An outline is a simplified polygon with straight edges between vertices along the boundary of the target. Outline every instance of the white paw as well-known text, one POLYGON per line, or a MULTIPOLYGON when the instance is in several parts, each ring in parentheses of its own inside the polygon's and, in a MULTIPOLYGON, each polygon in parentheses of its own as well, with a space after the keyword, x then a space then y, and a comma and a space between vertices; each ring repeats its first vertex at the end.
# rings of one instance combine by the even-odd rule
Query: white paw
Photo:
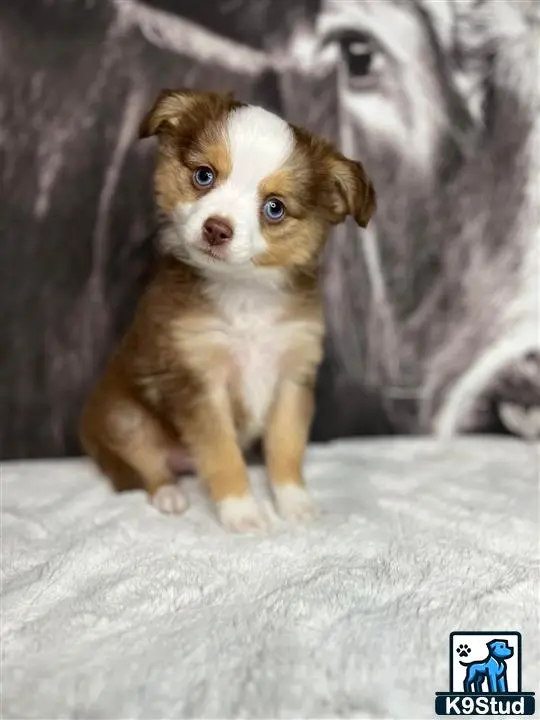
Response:
POLYGON ((218 504, 218 515, 222 524, 228 531, 242 533, 264 532, 268 529, 267 521, 251 494, 243 497, 235 497, 227 498, 218 504))
POLYGON ((540 438, 540 407, 534 406, 529 409, 515 403, 505 402, 501 402, 498 407, 500 417, 506 428, 511 432, 517 435, 530 440, 536 440, 540 438))
POLYGON ((309 522, 317 517, 318 511, 313 501, 307 491, 304 487, 295 483, 275 485, 274 490, 278 510, 281 516, 286 520, 296 522, 309 522))
POLYGON ((187 498, 177 485, 162 485, 151 498, 152 505, 162 513, 171 514, 181 514, 187 509, 188 505, 187 498))

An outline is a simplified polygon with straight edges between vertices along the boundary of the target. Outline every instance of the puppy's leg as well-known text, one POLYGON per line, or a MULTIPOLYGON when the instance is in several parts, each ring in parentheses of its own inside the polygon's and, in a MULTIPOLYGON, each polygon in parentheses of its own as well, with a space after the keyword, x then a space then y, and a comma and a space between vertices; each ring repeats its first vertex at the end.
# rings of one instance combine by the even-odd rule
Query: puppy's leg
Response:
POLYGON ((308 493, 303 479, 302 468, 314 406, 313 390, 311 386, 301 384, 286 379, 279 386, 269 419, 265 436, 265 448, 267 469, 272 483, 278 510, 285 519, 296 521, 307 521, 316 517, 316 509, 308 493))
POLYGON ((252 532, 266 529, 266 522, 250 490, 248 472, 237 438, 232 414, 228 400, 224 393, 223 397, 205 398, 200 400, 195 411, 188 420, 182 419, 182 434, 196 467, 201 480, 207 484, 212 499, 216 504, 219 518, 225 529, 236 532, 252 532))
POLYGON ((82 442, 86 450, 100 468, 110 479, 117 490, 123 490, 141 487, 147 491, 157 509, 167 513, 181 513, 187 508, 187 500, 175 483, 176 479, 169 460, 173 440, 155 417, 132 397, 127 395, 120 397, 105 396, 100 400, 99 396, 91 400, 83 421, 82 442))

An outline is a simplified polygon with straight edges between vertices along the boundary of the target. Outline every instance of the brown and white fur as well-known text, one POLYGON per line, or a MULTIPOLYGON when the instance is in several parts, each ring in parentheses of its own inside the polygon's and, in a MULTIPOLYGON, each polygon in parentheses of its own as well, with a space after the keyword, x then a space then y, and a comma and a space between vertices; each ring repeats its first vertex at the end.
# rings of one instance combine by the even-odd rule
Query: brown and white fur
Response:
POLYGON ((313 388, 322 353, 323 323, 318 280, 319 259, 330 227, 351 215, 365 228, 375 208, 374 190, 360 163, 346 159, 330 143, 317 138, 261 108, 240 104, 229 96, 185 91, 163 91, 141 125, 141 137, 159 136, 155 183, 156 201, 164 222, 159 244, 161 255, 155 275, 141 299, 135 318, 90 397, 83 414, 81 436, 85 450, 119 490, 144 487, 162 512, 182 512, 187 502, 175 482, 175 472, 193 467, 208 488, 224 527, 234 531, 263 530, 266 521, 250 491, 244 451, 261 438, 278 511, 289 520, 307 520, 316 513, 305 486, 301 468, 313 411, 313 388), (265 215, 268 201, 279 211, 280 217, 265 215))

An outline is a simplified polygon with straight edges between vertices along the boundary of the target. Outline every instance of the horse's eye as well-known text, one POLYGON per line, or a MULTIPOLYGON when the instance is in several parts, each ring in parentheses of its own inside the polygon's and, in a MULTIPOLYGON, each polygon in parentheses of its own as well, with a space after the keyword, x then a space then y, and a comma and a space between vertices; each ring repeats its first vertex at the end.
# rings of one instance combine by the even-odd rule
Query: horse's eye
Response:
POLYGON ((374 57, 374 49, 371 42, 367 39, 351 38, 343 38, 340 43, 342 56, 347 67, 350 78, 364 78, 370 74, 374 57))

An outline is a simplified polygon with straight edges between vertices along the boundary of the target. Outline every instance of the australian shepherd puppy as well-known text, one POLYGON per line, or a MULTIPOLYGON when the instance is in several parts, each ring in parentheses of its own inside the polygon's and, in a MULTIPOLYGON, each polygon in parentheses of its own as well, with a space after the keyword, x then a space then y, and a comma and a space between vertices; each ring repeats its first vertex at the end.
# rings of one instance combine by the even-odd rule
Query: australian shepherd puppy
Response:
POLYGON ((316 513, 305 486, 301 468, 313 411, 314 383, 322 352, 323 318, 318 279, 320 259, 329 228, 350 215, 365 228, 375 208, 375 192, 360 163, 345 158, 335 147, 259 107, 244 105, 225 95, 179 90, 162 92, 141 124, 141 137, 158 136, 158 152, 155 179, 156 202, 164 223, 160 235, 158 269, 141 299, 133 321, 85 406, 80 435, 85 449, 118 490, 143 487, 161 512, 182 512, 187 501, 175 482, 178 472, 193 469, 207 486, 223 526, 241 532, 265 529, 265 518, 250 491, 244 452, 255 440, 262 440, 266 463, 278 511, 285 519, 304 521, 316 513))

